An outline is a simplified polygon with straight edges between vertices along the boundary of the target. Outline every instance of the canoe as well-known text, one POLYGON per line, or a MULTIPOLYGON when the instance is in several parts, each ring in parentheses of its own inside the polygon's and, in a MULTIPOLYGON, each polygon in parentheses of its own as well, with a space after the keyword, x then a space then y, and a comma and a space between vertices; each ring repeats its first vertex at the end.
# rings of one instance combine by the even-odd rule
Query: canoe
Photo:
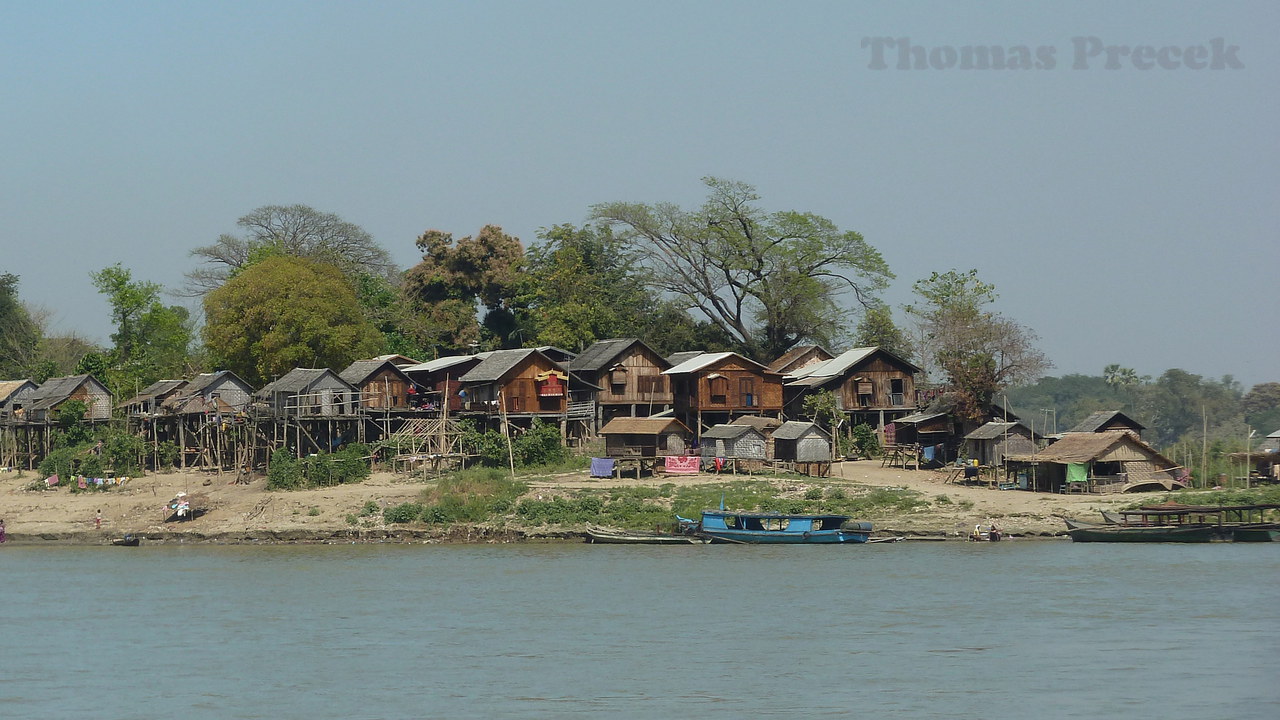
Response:
POLYGON ((702 544, 709 542, 704 538, 694 535, 680 535, 664 533, 626 530, 592 526, 587 529, 585 541, 589 543, 612 544, 640 544, 673 545, 702 544))
POLYGON ((139 545, 141 539, 139 536, 127 535, 123 537, 114 539, 111 541, 111 545, 118 546, 135 547, 139 545))

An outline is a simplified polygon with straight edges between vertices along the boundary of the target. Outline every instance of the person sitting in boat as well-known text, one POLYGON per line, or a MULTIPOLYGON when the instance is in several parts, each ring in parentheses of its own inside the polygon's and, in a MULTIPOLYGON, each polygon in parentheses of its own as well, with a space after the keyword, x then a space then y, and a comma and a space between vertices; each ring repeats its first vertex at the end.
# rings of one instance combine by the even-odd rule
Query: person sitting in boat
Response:
POLYGON ((992 523, 988 532, 988 541, 1000 541, 1002 538, 1002 531, 993 523, 992 523))

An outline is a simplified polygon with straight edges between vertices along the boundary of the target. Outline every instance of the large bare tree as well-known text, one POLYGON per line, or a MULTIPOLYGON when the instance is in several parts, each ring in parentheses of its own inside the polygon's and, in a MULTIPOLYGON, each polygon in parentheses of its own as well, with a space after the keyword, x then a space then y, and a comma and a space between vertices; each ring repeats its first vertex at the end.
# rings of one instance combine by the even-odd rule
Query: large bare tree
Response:
POLYGON ((189 294, 199 296, 219 287, 239 271, 256 261, 272 255, 283 255, 306 258, 334 265, 353 278, 363 274, 392 279, 396 278, 397 270, 388 252, 378 244, 367 231, 335 214, 320 212, 308 206, 298 204, 287 206, 263 206, 238 219, 239 235, 223 234, 213 244, 195 248, 191 254, 202 260, 202 266, 186 274, 189 294))
POLYGON ((847 331, 841 304, 849 297, 867 307, 893 276, 880 254, 857 232, 839 230, 830 220, 812 213, 792 211, 768 212, 754 204, 760 199, 753 187, 745 183, 710 177, 703 179, 710 193, 702 207, 689 211, 670 203, 649 204, 617 202, 594 205, 591 217, 618 228, 650 270, 654 287, 696 310, 739 343, 744 351, 760 360, 772 359, 803 339, 828 342, 847 331))

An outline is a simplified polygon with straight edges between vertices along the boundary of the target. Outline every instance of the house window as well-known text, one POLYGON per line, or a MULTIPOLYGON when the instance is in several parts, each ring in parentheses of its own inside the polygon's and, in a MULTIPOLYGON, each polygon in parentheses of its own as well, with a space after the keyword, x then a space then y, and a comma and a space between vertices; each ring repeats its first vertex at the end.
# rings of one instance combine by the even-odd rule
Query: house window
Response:
POLYGON ((615 395, 621 395, 625 393, 627 381, 627 370, 622 367, 615 367, 609 372, 611 393, 615 395))
POLYGON ((900 378, 890 379, 890 395, 891 405, 898 407, 905 405, 905 381, 900 378))
POLYGON ((709 377, 709 387, 710 401, 715 404, 727 404, 727 393, 728 379, 722 375, 709 377))
POLYGON ((860 380, 856 384, 856 389, 859 406, 868 407, 872 405, 874 392, 874 387, 871 381, 860 380))
POLYGON ((754 378, 745 377, 739 379, 739 391, 742 406, 749 407, 754 407, 758 404, 756 395, 754 391, 754 378))

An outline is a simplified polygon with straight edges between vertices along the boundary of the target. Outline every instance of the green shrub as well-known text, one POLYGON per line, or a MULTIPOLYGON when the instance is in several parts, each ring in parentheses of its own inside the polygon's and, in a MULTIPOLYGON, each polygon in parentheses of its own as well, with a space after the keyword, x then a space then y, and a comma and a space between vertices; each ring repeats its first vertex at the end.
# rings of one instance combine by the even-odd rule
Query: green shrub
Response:
POLYGON ((268 470, 266 487, 270 490, 290 490, 302 488, 304 482, 303 469, 302 465, 287 448, 281 448, 273 452, 268 470))
POLYGON ((422 518, 424 508, 421 504, 409 502, 386 508, 383 512, 384 519, 387 523, 398 524, 413 522, 422 518))

